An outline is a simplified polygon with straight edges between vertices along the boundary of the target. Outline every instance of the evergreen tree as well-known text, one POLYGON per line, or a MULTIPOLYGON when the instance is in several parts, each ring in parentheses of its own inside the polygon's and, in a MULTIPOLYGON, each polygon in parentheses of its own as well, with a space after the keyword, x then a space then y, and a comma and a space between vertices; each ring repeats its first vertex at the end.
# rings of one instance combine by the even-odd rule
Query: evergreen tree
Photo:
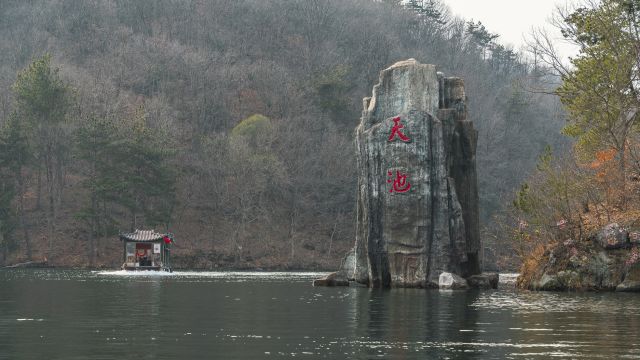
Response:
POLYGON ((563 133, 577 138, 580 155, 587 159, 593 159, 598 151, 613 149, 617 152, 621 175, 626 173, 627 154, 634 156, 636 166, 640 171, 640 162, 634 150, 635 146, 628 141, 638 134, 640 99, 638 84, 640 47, 640 19, 637 12, 640 2, 625 0, 605 0, 591 8, 579 8, 565 19, 567 26, 563 31, 563 36, 580 45, 580 53, 572 62, 575 69, 563 75, 563 83, 557 92, 569 113, 568 124, 563 133))
POLYGON ((631 106, 638 102, 637 92, 633 81, 637 75, 635 43, 624 28, 635 25, 630 22, 620 1, 605 1, 601 7, 592 9, 580 8, 566 19, 572 30, 563 32, 566 37, 571 37, 582 44, 580 55, 571 61, 575 66, 575 70, 565 76, 563 86, 557 91, 570 112, 570 125, 564 129, 567 134, 577 137, 583 150, 596 150, 603 147, 612 147, 621 150, 635 119, 634 114, 629 112, 631 106))
MULTIPOLYGON (((49 258, 53 256, 53 240, 55 231, 56 203, 60 202, 62 192, 65 162, 67 154, 66 131, 64 124, 68 117, 72 102, 72 92, 69 86, 62 81, 59 74, 59 69, 51 67, 51 56, 47 54, 34 61, 25 69, 18 73, 17 79, 12 88, 15 98, 15 107, 17 116, 28 126, 33 147, 37 161, 38 184, 40 184, 41 172, 44 170, 48 204, 46 208, 48 248, 49 258)), ((40 191, 38 191, 38 200, 40 200, 40 191)))
POLYGON ((116 147, 118 132, 115 124, 111 119, 92 116, 81 123, 76 132, 74 141, 78 158, 83 161, 80 171, 85 177, 81 184, 88 192, 88 202, 77 215, 87 225, 89 233, 89 255, 91 265, 99 254, 96 238, 108 236, 116 221, 110 211, 113 201, 117 199, 119 190, 118 177, 119 167, 116 158, 118 151, 116 147))
POLYGON ((486 55, 486 51, 490 49, 495 45, 495 41, 499 36, 498 34, 494 34, 488 31, 484 25, 479 21, 476 23, 472 21, 468 21, 466 24, 466 32, 470 37, 472 44, 478 48, 481 52, 484 59, 486 55))
POLYGON ((118 165, 116 172, 118 176, 116 188, 118 192, 115 201, 129 212, 131 229, 134 229, 140 225, 158 225, 163 224, 168 227, 175 203, 175 192, 176 172, 168 162, 175 152, 172 140, 164 129, 155 128, 150 126, 144 108, 138 108, 132 118, 124 120, 118 131, 119 139, 114 143, 116 147, 115 159, 118 165))
POLYGON ((22 227, 27 259, 31 259, 32 251, 24 216, 24 204, 23 200, 24 186, 24 178, 23 173, 24 167, 31 161, 31 152, 25 132, 14 113, 13 113, 0 130, 0 247, 1 245, 4 258, 9 251, 16 249, 17 245, 14 232, 17 219, 22 227), (18 196, 17 206, 13 205, 16 195, 18 196))
POLYGON ((445 15, 443 11, 443 5, 440 1, 432 0, 408 0, 405 4, 406 8, 412 11, 424 19, 428 21, 432 21, 440 25, 444 25, 448 22, 445 15))

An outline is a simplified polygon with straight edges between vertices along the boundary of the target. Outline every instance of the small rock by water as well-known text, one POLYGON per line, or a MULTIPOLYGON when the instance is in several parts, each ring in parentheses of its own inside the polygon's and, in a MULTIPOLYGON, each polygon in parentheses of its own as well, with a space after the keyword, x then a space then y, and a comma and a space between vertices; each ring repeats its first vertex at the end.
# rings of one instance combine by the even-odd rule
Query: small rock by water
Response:
POLYGON ((499 273, 485 273, 487 272, 471 276, 466 279, 468 284, 471 288, 488 289, 497 289, 499 281, 499 273))
POLYGON ((331 287, 336 286, 349 286, 349 281, 344 277, 340 276, 339 272, 335 272, 327 275, 326 277, 314 280, 313 281, 313 286, 327 286, 331 287))
POLYGON ((466 280, 458 275, 452 273, 446 272, 442 272, 439 277, 439 288, 442 289, 452 290, 465 289, 470 288, 466 280))
POLYGON ((617 285, 615 290, 619 292, 640 292, 640 263, 637 263, 630 267, 630 268, 626 273, 623 282, 617 285))

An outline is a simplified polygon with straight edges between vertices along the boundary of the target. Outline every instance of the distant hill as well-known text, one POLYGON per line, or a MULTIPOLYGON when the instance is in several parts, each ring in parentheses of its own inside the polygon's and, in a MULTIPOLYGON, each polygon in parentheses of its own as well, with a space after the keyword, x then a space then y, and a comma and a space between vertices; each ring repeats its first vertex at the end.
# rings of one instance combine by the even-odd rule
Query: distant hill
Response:
MULTIPOLYGON (((354 240, 355 192, 356 182, 353 131, 361 113, 362 101, 376 81, 379 71, 396 61, 409 58, 436 65, 445 73, 465 79, 470 117, 479 131, 478 162, 483 226, 490 227, 492 214, 499 210, 531 168, 545 145, 564 146, 559 130, 564 119, 558 103, 553 98, 526 90, 549 80, 537 65, 497 43, 496 37, 481 26, 450 15, 447 8, 437 2, 411 2, 405 7, 392 1, 338 0, 218 0, 210 1, 63 0, 57 1, 1 1, 0 11, 0 124, 6 123, 17 105, 11 88, 19 71, 47 52, 75 97, 64 131, 72 135, 91 117, 125 120, 141 108, 147 125, 168 133, 175 150, 165 164, 176 172, 175 195, 168 220, 159 221, 143 214, 135 222, 135 226, 174 231, 177 243, 175 254, 179 265, 194 267, 334 268, 354 240)), ((113 221, 108 229, 95 234, 77 215, 90 201, 85 185, 86 163, 78 159, 71 145, 63 168, 52 254, 48 254, 45 208, 36 206, 40 191, 36 167, 25 168, 26 186, 20 195, 25 201, 25 224, 17 225, 5 242, 5 263, 25 260, 25 236, 31 239, 35 259, 48 255, 56 265, 83 266, 90 264, 90 231, 98 240, 96 265, 114 266, 120 261, 121 249, 114 233, 134 226, 124 208, 114 203, 104 210, 113 221)))

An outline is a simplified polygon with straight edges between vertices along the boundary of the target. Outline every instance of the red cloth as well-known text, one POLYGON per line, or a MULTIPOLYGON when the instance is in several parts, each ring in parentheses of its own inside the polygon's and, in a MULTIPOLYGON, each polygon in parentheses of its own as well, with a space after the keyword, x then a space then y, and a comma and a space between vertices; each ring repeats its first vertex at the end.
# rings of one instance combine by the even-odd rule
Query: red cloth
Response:
POLYGON ((167 244, 168 244, 172 242, 171 238, 167 237, 169 236, 164 236, 163 239, 166 245, 167 244))

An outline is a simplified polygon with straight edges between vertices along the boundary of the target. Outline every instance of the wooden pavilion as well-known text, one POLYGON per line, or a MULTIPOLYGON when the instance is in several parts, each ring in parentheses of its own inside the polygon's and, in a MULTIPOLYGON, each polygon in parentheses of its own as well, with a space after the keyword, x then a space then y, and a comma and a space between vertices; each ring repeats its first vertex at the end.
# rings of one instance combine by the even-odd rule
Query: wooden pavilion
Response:
POLYGON ((120 233, 120 239, 123 243, 124 258, 124 262, 122 266, 123 270, 147 270, 166 271, 171 272, 170 261, 170 249, 171 245, 174 241, 172 233, 158 233, 153 230, 136 230, 131 233, 120 233))

